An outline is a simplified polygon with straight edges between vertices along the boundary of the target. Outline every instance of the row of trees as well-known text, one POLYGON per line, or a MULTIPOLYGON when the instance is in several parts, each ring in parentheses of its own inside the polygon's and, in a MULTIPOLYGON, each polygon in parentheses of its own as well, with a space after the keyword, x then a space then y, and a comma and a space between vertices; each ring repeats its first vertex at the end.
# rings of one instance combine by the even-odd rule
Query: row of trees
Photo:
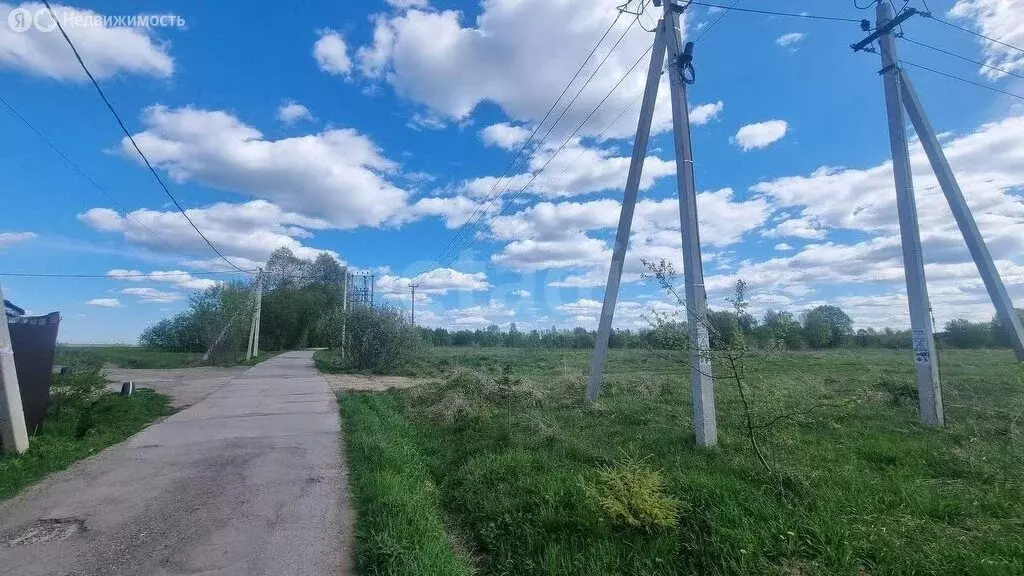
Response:
MULTIPOLYGON (((749 314, 723 310, 710 310, 708 321, 713 343, 729 347, 740 334, 751 346, 762 347, 775 343, 788 350, 821 349, 847 347, 901 349, 911 347, 911 330, 876 329, 872 328, 853 330, 851 318, 839 306, 823 305, 806 311, 798 316, 783 310, 768 310, 760 320, 749 314)), ((578 328, 520 331, 513 322, 506 331, 497 325, 475 330, 450 330, 443 328, 419 328, 422 341, 434 346, 461 347, 471 346, 496 347, 572 348, 582 349, 593 348, 596 338, 596 331, 578 328)), ((986 348, 1011 346, 1009 335, 998 320, 978 323, 959 319, 946 322, 944 331, 936 334, 938 345, 951 348, 986 348)), ((662 320, 649 329, 629 330, 612 330, 610 337, 610 348, 674 348, 687 338, 688 329, 685 322, 662 320)), ((1017 311, 1024 319, 1024 310, 1017 311)))

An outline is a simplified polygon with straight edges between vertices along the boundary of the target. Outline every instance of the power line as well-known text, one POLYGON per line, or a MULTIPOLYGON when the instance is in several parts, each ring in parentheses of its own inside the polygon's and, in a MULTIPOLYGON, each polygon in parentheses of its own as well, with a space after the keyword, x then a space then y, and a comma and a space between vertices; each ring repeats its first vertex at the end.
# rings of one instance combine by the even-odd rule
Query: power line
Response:
MULTIPOLYGON (((84 279, 104 279, 115 280, 129 278, 140 278, 156 280, 170 276, 189 276, 194 277, 227 274, 236 274, 239 272, 231 271, 221 271, 187 272, 164 272, 154 275, 154 273, 130 273, 113 275, 107 274, 50 273, 3 272, 0 272, 0 276, 5 277, 53 278, 84 279)), ((239 270, 241 272, 253 274, 256 270, 239 270)))
MULTIPOLYGON (((640 63, 653 49, 653 45, 648 47, 592 110, 587 116, 562 143, 539 169, 535 171, 528 182, 511 196, 498 213, 490 219, 491 223, 505 212, 519 196, 525 192, 529 187, 550 164, 553 160, 590 120, 640 63)), ((470 241, 459 249, 448 261, 450 263, 473 244, 480 236, 479 227, 477 232, 470 241)))
POLYGON ((947 50, 930 45, 922 42, 916 41, 901 34, 899 38, 907 42, 965 61, 1004 74, 1024 79, 1024 75, 990 65, 975 59, 970 58, 947 50))
POLYGON ((51 140, 10 104, 7 100, 0 96, 0 103, 34 133, 69 165, 73 169, 125 213, 125 216, 129 218, 160 241, 170 249, 187 259, 188 256, 135 217, 117 198, 94 180, 79 166, 73 161, 51 140))
POLYGON ((791 17, 807 19, 827 21, 850 22, 859 24, 861 20, 852 18, 829 16, 823 16, 804 13, 795 13, 746 8, 736 8, 735 5, 739 2, 734 2, 732 6, 701 2, 694 0, 686 4, 721 9, 728 11, 742 12, 778 16, 791 17))
POLYGON ((904 59, 900 59, 901 64, 917 68, 939 75, 979 87, 1008 96, 1024 101, 1024 96, 1006 91, 1000 89, 989 85, 977 82, 952 74, 944 72, 908 61, 904 59))
POLYGON ((924 17, 932 19, 947 26, 999 45, 1015 50, 1024 54, 1024 49, 995 38, 990 37, 962 26, 956 24, 943 19, 936 16, 930 12, 923 12, 919 14, 924 17))
POLYGON ((721 21, 730 11, 734 10, 741 0, 736 0, 727 8, 725 8, 715 21, 704 29, 697 37, 694 42, 697 43, 721 21))
POLYGON ((217 255, 233 268, 241 272, 246 272, 226 258, 201 231, 195 224, 169 189, 138 145, 118 113, 109 100, 93 75, 84 62, 78 50, 64 29, 48 0, 42 0, 45 5, 63 37, 73 52, 79 64, 93 85, 108 109, 112 113, 120 127, 159 184, 178 210, 182 214, 192 227, 217 255))
POLYGON ((543 124, 547 120, 578 77, 624 13, 620 10, 590 52, 544 115, 540 122, 534 127, 529 136, 519 148, 500 176, 495 180, 494 184, 480 205, 453 236, 433 261, 427 268, 428 270, 439 264, 442 257, 464 233, 470 223, 484 209, 483 204, 494 193, 501 181, 506 177, 537 134, 543 124))
MULTIPOLYGON (((594 70, 562 111, 556 120, 550 126, 547 131, 538 143, 537 149, 549 138, 557 124, 561 121, 572 106, 578 99, 584 90, 596 76, 618 46, 635 23, 640 19, 638 15, 623 32, 609 51, 594 70)), ((513 178, 509 178, 501 191, 493 196, 482 212, 480 217, 473 226, 473 233, 479 228, 479 224, 487 216, 487 212, 501 196, 507 192, 513 181, 513 178)), ((537 177, 535 175, 526 186, 528 186, 537 177)), ((559 150, 566 145, 564 142, 559 150)), ((547 161, 550 162, 553 156, 547 161)), ((471 240, 470 245, 471 243, 476 240, 471 240)), ((467 221, 467 225, 471 221, 467 221)), ((578 132, 579 128, 574 133, 578 132)))

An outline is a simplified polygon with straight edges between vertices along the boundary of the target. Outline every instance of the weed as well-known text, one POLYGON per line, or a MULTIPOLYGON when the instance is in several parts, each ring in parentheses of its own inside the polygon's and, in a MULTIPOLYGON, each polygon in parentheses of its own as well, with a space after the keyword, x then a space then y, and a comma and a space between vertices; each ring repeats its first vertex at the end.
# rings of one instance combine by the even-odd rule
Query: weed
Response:
POLYGON ((598 480, 595 486, 588 488, 588 493, 596 499, 606 519, 614 523, 630 527, 652 530, 672 527, 676 522, 680 509, 680 502, 665 493, 665 482, 661 472, 650 468, 641 460, 627 457, 613 465, 602 468, 598 473, 598 480))

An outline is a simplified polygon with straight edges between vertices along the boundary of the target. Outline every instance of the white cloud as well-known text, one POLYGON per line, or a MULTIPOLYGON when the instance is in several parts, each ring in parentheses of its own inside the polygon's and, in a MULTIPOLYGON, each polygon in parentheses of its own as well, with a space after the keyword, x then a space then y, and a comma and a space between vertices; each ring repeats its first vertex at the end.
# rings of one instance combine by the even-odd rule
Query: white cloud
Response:
POLYGON ((406 278, 388 274, 381 275, 376 285, 381 294, 390 295, 407 295, 410 291, 411 284, 417 284, 417 295, 444 295, 452 291, 464 291, 469 292, 486 291, 492 288, 484 272, 468 273, 462 272, 449 268, 437 268, 410 278, 406 278))
MULTIPOLYGON (((226 112, 190 108, 171 109, 158 105, 146 109, 142 118, 146 129, 133 137, 154 165, 165 170, 177 182, 194 180, 209 186, 269 199, 285 209, 323 219, 340 228, 383 225, 403 212, 408 193, 389 182, 387 176, 397 171, 398 165, 383 156, 380 149, 367 137, 353 129, 331 128, 315 134, 269 141, 258 130, 226 112)), ((137 159, 130 142, 125 137, 121 143, 125 155, 137 159)))
POLYGON ((352 61, 348 55, 346 42, 340 33, 329 29, 322 29, 317 31, 320 36, 314 45, 313 52, 314 57, 320 69, 326 73, 334 75, 348 76, 352 68, 352 61))
POLYGON ((280 105, 277 112, 277 119, 286 124, 290 124, 300 120, 313 120, 314 118, 311 112, 306 106, 296 102, 288 101, 280 105))
POLYGON ((440 216, 444 218, 447 228, 451 229, 464 225, 473 215, 478 217, 482 214, 490 214, 501 208, 496 203, 489 208, 464 196, 453 196, 449 197, 428 197, 419 199, 409 208, 408 215, 411 220, 426 216, 440 216))
POLYGON ((724 108, 724 101, 718 100, 717 102, 699 105, 693 108, 690 112, 690 122, 694 125, 703 125, 715 120, 724 108))
POLYGON ((783 47, 788 47, 802 41, 806 37, 805 33, 792 32, 784 34, 775 40, 776 44, 783 47))
POLYGON ((506 328, 510 321, 514 320, 516 314, 515 310, 510 309, 500 302, 493 301, 486 304, 457 308, 449 308, 441 311, 431 310, 417 311, 417 324, 432 326, 440 326, 458 329, 471 329, 484 328, 493 324, 506 328))
POLYGON ((783 242, 775 245, 773 250, 780 251, 787 251, 794 250, 792 246, 788 244, 783 242))
MULTIPOLYGON (((1007 44, 1014 46, 1024 46, 1024 0, 958 0, 949 13, 950 17, 972 23, 980 33, 991 38, 996 38, 1007 44)), ((986 40, 980 40, 986 64, 1005 70, 1017 72, 1024 71, 1024 53, 1006 45, 986 40)), ((1002 72, 982 67, 978 72, 990 79, 996 79, 1006 76, 1002 72)))
POLYGON ((828 235, 828 231, 821 226, 813 217, 803 217, 784 220, 773 228, 764 232, 764 237, 781 238, 785 237, 792 238, 815 239, 818 240, 823 239, 828 235))
POLYGON ((0 248, 6 248, 13 245, 29 241, 38 237, 34 232, 0 232, 0 248))
MULTIPOLYGON (((101 79, 125 73, 167 78, 173 74, 174 62, 168 52, 168 43, 155 40, 146 29, 122 27, 107 27, 102 25, 102 15, 92 11, 54 4, 54 9, 93 75, 101 79), (100 19, 99 26, 67 26, 64 22, 76 19, 100 19)), ((9 15, 15 6, 4 3, 0 4, 0 49, 0 68, 8 68, 57 80, 84 82, 88 80, 59 31, 44 32, 32 27, 20 33, 7 24, 9 15)), ((43 4, 33 2, 18 5, 33 14, 46 9, 43 4)), ((44 22, 53 22, 47 15, 44 22)))
POLYGON ((433 114, 429 113, 424 114, 416 112, 410 119, 406 126, 417 131, 424 129, 431 130, 442 130, 447 128, 448 124, 445 120, 433 114))
POLYGON ((139 297, 141 301, 148 303, 170 303, 184 298, 180 293, 162 291, 152 288, 144 287, 142 288, 126 288, 121 290, 122 294, 135 296, 139 297))
MULTIPOLYGON (((514 193, 525 188, 525 192, 547 198, 561 198, 611 190, 620 190, 624 186, 631 158, 627 156, 618 156, 614 150, 609 148, 596 148, 583 145, 577 139, 568 143, 556 156, 552 157, 559 144, 546 143, 541 149, 535 150, 530 157, 527 171, 501 180, 491 176, 480 177, 468 181, 463 185, 470 196, 483 197, 493 193, 508 192, 514 193), (536 174, 547 163, 546 167, 531 184, 532 174, 536 174)), ((650 154, 646 159, 640 182, 640 190, 650 189, 659 178, 675 174, 675 163, 650 154)))
POLYGON ((523 289, 512 290, 511 295, 521 298, 525 299, 531 297, 531 292, 523 289))
POLYGON ((424 9, 429 8, 429 4, 428 0, 384 0, 388 5, 394 8, 402 10, 415 8, 420 9, 424 9))
POLYGON ((784 137, 787 131, 788 125, 786 121, 780 120, 772 120, 761 122, 745 125, 741 127, 733 138, 733 142, 740 146, 745 151, 766 147, 784 137))
MULTIPOLYGON (((527 123, 538 122, 551 105, 551 98, 560 91, 607 28, 619 0, 594 0, 583 11, 576 0, 492 0, 481 3, 481 12, 473 22, 464 22, 464 13, 454 10, 426 11, 414 9, 376 18, 372 44, 357 49, 356 60, 365 77, 389 83, 399 95, 424 105, 446 117, 463 120, 480 104, 488 101, 500 106, 512 121, 527 123), (551 50, 551 38, 558 38, 559 50, 551 50)), ((650 35, 634 25, 554 132, 563 135, 578 124, 650 45, 650 35)), ((646 66, 640 64, 579 133, 592 136, 602 130, 644 88, 646 66)), ((668 129, 671 121, 670 102, 668 96, 659 99, 652 128, 655 133, 668 129)), ((612 137, 630 136, 635 132, 635 119, 626 115, 607 132, 612 137)), ((569 93, 573 94, 604 56, 605 47, 592 58, 569 93)), ((623 17, 609 36, 616 38, 631 22, 623 17)), ((662 94, 668 94, 667 77, 663 78, 662 94)))
POLYGON ((512 125, 508 123, 500 123, 489 125, 480 132, 481 140, 488 146, 496 146, 508 150, 512 150, 527 140, 530 135, 531 131, 521 126, 512 125))
POLYGON ((216 281, 205 278, 197 278, 188 272, 179 270, 163 271, 154 271, 146 273, 136 270, 112 269, 105 274, 110 278, 135 282, 143 282, 150 281, 170 283, 177 287, 187 289, 205 289, 217 285, 216 281))
POLYGON ((96 298, 98 299, 93 299, 86 302, 87 305, 110 308, 121 307, 120 301, 116 298, 96 298))
MULTIPOLYGON (((284 211, 274 204, 261 200, 240 204, 219 203, 205 208, 187 209, 187 214, 212 243, 240 267, 250 268, 262 264, 273 250, 285 246, 302 258, 313 259, 322 252, 337 256, 334 252, 305 247, 298 239, 309 237, 308 229, 320 230, 330 226, 327 222, 284 211)), ((94 208, 78 215, 79 220, 100 231, 122 234, 127 241, 158 251, 166 251, 166 246, 150 234, 139 222, 154 230, 158 230, 162 238, 172 245, 188 253, 210 257, 210 250, 203 239, 199 237, 181 214, 176 211, 161 211, 142 209, 131 212, 132 218, 127 217, 114 210, 105 208, 94 208)), ((225 263, 215 258, 213 269, 224 269, 225 263)))

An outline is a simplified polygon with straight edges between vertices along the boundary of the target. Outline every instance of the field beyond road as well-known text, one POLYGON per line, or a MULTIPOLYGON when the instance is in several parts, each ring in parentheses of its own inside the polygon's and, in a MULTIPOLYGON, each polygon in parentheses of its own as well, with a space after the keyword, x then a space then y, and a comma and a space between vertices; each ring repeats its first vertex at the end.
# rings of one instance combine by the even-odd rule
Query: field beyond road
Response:
POLYGON ((755 433, 771 472, 760 463, 747 438, 746 417, 736 389, 716 367, 720 444, 712 450, 694 446, 687 358, 666 351, 611 350, 603 396, 593 408, 582 404, 589 351, 518 349, 434 349, 413 370, 438 380, 415 388, 378 393, 342 393, 341 404, 357 519, 357 560, 360 574, 781 574, 790 575, 975 574, 1023 574, 1024 564, 1024 378, 1010 351, 943 351, 940 359, 948 427, 934 431, 919 424, 911 354, 905 351, 867 350, 776 354, 750 363, 748 396, 755 433))

